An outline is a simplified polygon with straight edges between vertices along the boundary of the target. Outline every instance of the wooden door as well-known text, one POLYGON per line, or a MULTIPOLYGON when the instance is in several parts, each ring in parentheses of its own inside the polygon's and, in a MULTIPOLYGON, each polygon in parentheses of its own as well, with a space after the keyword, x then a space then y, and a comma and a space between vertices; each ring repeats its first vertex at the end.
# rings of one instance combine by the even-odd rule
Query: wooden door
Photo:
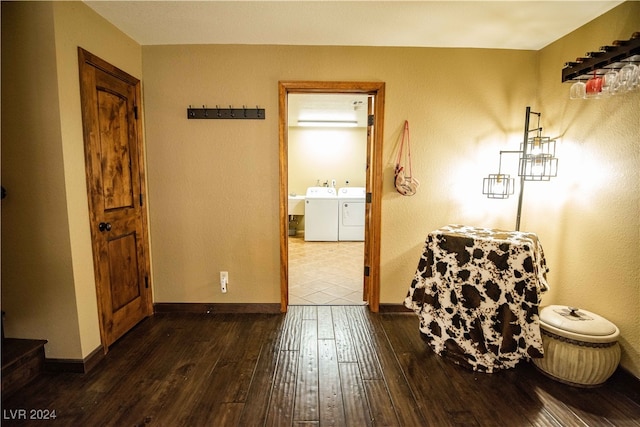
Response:
POLYGON ((120 337, 152 312, 152 302, 149 278, 149 258, 146 220, 141 128, 139 117, 140 81, 79 47, 79 62, 86 170, 89 211, 102 344, 105 350, 120 337))
POLYGON ((367 128, 366 157, 366 193, 365 216, 364 261, 363 300, 369 303, 370 299, 371 255, 371 222, 372 218, 371 203, 372 189, 373 183, 372 178, 372 157, 374 125, 374 104, 374 98, 369 95, 367 105, 368 110, 367 115, 368 119, 367 128))

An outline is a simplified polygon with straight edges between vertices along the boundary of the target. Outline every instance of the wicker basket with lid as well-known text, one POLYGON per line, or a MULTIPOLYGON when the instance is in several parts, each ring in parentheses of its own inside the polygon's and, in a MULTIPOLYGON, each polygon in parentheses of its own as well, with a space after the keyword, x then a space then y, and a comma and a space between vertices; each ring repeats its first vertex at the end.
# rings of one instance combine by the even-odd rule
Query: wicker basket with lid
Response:
POLYGON ((545 374, 558 381, 575 386, 584 387, 594 387, 602 384, 615 372, 620 360, 620 348, 618 342, 619 330, 613 323, 598 315, 585 310, 571 307, 556 305, 550 305, 540 310, 540 323, 544 352, 544 358, 534 359, 534 364, 545 374))

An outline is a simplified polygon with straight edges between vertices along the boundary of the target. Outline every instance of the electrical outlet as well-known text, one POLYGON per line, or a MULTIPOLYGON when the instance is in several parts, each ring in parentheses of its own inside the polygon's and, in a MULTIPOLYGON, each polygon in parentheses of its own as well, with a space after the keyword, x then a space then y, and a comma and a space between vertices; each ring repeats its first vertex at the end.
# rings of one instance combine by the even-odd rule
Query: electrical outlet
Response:
POLYGON ((229 280, 228 272, 226 271, 221 271, 220 274, 220 281, 221 291, 222 293, 226 293, 227 292, 228 278, 229 280))

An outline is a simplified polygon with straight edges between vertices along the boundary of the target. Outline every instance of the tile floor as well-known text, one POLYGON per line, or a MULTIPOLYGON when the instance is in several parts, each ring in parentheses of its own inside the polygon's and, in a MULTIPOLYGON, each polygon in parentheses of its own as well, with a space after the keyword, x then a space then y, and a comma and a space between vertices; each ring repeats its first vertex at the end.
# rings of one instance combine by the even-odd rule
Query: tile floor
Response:
POLYGON ((289 240, 289 305, 362 305, 364 252, 364 242, 305 242, 303 236, 291 236, 289 240))

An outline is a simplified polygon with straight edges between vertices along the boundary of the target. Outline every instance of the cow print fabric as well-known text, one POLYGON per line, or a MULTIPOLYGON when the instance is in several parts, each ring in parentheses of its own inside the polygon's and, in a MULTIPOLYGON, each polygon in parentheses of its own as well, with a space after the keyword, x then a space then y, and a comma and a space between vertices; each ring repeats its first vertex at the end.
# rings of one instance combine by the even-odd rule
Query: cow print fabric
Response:
POLYGON ((491 373, 497 370, 513 368, 522 360, 544 356, 539 326, 538 308, 541 292, 548 289, 546 275, 548 271, 541 244, 534 233, 510 232, 456 225, 450 225, 429 233, 414 277, 405 300, 405 306, 415 311, 420 316, 420 333, 436 353, 458 364, 476 371, 491 373))

